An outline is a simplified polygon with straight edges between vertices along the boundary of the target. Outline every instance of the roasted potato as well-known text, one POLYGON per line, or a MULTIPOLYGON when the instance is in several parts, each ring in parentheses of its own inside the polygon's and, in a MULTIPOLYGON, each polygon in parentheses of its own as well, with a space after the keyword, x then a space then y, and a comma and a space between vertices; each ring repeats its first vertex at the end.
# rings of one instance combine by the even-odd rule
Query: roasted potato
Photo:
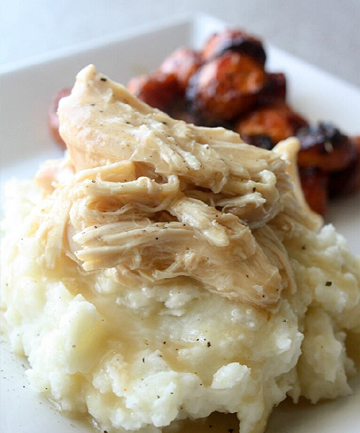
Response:
POLYGON ((302 188, 305 198, 311 209, 318 213, 318 214, 323 215, 326 213, 328 206, 328 175, 323 171, 315 167, 309 167, 305 168, 300 168, 299 172, 300 176, 301 184, 302 188))
POLYGON ((287 90, 286 76, 282 73, 267 73, 267 80, 266 84, 263 89, 260 96, 260 100, 261 104, 269 104, 277 102, 285 102, 286 98, 287 90))
POLYGON ((291 110, 289 106, 283 103, 274 104, 263 106, 252 111, 243 117, 235 126, 235 131, 239 133, 246 142, 257 145, 257 140, 259 140, 260 147, 271 148, 280 141, 294 135, 298 128, 307 124, 307 122, 299 115, 291 110), (271 145, 270 147, 262 145, 260 143, 264 143, 264 139, 258 139, 254 137, 269 137, 271 145))
POLYGON ((246 55, 233 52, 228 52, 205 64, 194 74, 190 80, 186 95, 191 111, 206 124, 217 124, 235 119, 255 105, 258 99, 260 92, 266 83, 266 74, 262 66, 252 58, 246 55))
POLYGON ((220 33, 215 33, 207 40, 201 53, 201 55, 203 62, 208 62, 228 51, 232 51, 247 55, 251 57, 261 65, 264 66, 266 59, 266 54, 261 41, 241 30, 234 30, 228 29, 220 33))
POLYGON ((301 144, 301 148, 298 157, 298 163, 300 167, 316 167, 326 172, 336 171, 345 169, 354 159, 356 155, 356 148, 354 144, 348 137, 343 134, 333 125, 329 123, 320 123, 317 125, 302 129, 297 134, 301 144))
POLYGON ((158 70, 161 74, 168 75, 173 75, 177 79, 179 86, 184 93, 189 83, 190 77, 194 74, 201 65, 202 64, 200 54, 195 50, 187 48, 179 48, 167 57, 160 66, 158 70))
POLYGON ((182 93, 177 78, 171 74, 164 74, 160 72, 156 72, 151 74, 133 78, 128 83, 127 87, 130 92, 144 102, 153 107, 165 111, 180 97, 182 93))
POLYGON ((350 194, 360 189, 360 137, 353 137, 351 140, 355 147, 356 151, 353 161, 345 168, 339 171, 335 171, 329 174, 329 193, 330 197, 338 197, 344 195, 350 194))

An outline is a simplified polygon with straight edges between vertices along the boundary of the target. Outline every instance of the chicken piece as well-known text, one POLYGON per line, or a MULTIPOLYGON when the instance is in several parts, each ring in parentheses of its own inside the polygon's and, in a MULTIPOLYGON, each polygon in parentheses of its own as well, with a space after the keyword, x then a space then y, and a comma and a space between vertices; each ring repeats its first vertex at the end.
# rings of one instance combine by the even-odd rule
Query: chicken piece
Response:
POLYGON ((306 125, 306 121, 299 115, 291 110, 290 107, 282 103, 270 105, 261 107, 251 112, 241 119, 236 125, 234 129, 238 132, 245 141, 251 144, 260 144, 260 147, 264 147, 263 143, 267 143, 263 137, 268 137, 271 144, 271 148, 280 141, 293 136, 299 127, 306 125))
POLYGON ((334 125, 320 122, 318 125, 300 130, 297 134, 301 144, 301 149, 298 156, 298 162, 300 167, 315 167, 327 172, 343 170, 356 159, 356 148, 353 142, 346 136, 339 131, 334 125))
MULTIPOLYGON (((267 308, 277 303, 283 286, 283 280, 274 261, 275 235, 261 230, 255 239, 252 230, 260 229, 283 209, 283 194, 293 194, 286 170, 286 162, 277 154, 243 144, 237 134, 223 129, 198 127, 177 121, 139 101, 123 88, 97 72, 91 65, 79 73, 71 95, 61 102, 59 109, 61 135, 67 143, 71 160, 77 171, 70 193, 65 191, 55 206, 61 207, 61 200, 71 201, 70 221, 64 221, 58 226, 69 231, 65 247, 87 270, 117 266, 120 276, 131 276, 141 284, 184 276, 196 280, 207 290, 213 291, 222 296, 267 308), (198 188, 206 195, 204 200, 187 195, 198 188)), ((58 242, 52 235, 50 225, 42 232, 58 242)), ((67 238, 58 231, 57 237, 67 238)))
MULTIPOLYGON (((227 298, 237 300, 240 296, 244 302, 253 303, 255 299, 254 294, 248 290, 247 279, 258 288, 262 303, 272 305, 281 286, 281 281, 276 267, 272 267, 272 273, 265 276, 253 273, 264 263, 270 264, 262 249, 258 246, 249 229, 240 222, 234 215, 222 213, 198 201, 181 196, 169 206, 169 211, 178 218, 175 222, 153 222, 136 214, 116 223, 104 224, 100 218, 96 226, 89 226, 75 235, 74 240, 79 249, 75 253, 76 257, 82 261, 86 271, 118 266, 148 281, 157 282, 181 275, 185 275, 203 283, 208 290, 219 293, 227 298), (268 288, 272 287, 272 291, 263 292, 264 277, 268 288), (225 254, 228 259, 225 264, 222 258, 225 254)), ((124 199, 129 202, 136 201, 139 195, 127 195, 124 199)), ((91 188, 93 193, 102 183, 91 188)))
POLYGON ((266 59, 266 54, 261 41, 241 30, 234 30, 228 29, 222 32, 213 34, 207 41, 201 53, 203 62, 208 62, 228 51, 232 51, 247 55, 251 57, 261 65, 264 66, 266 59))
POLYGON ((155 108, 165 111, 181 96, 182 92, 176 76, 172 74, 165 74, 161 72, 156 72, 151 74, 133 78, 129 82, 127 86, 129 91, 140 100, 155 108))
POLYGON ((351 140, 354 144, 356 148, 356 155, 354 159, 347 167, 342 170, 331 172, 329 175, 329 181, 328 190, 330 197, 336 197, 349 194, 354 192, 360 189, 360 137, 352 137, 351 140))
POLYGON ((195 50, 187 48, 180 48, 176 50, 165 59, 159 67, 158 70, 161 74, 174 76, 177 80, 180 88, 184 93, 188 85, 190 78, 197 70, 202 64, 201 59, 199 53, 195 50))
POLYGON ((48 115, 48 127, 52 137, 56 143, 58 143, 64 150, 66 147, 66 145, 61 137, 59 133, 59 121, 57 112, 60 99, 69 95, 70 93, 70 89, 64 88, 56 93, 53 98, 50 105, 48 115))
MULTIPOLYGON (((179 175, 184 181, 218 193, 222 191, 232 194, 247 185, 249 180, 260 181, 264 170, 273 171, 280 180, 282 176, 282 169, 287 165, 274 154, 245 145, 236 133, 219 128, 197 127, 176 121, 165 114, 142 103, 124 89, 96 72, 93 66, 89 66, 78 74, 78 79, 70 97, 63 101, 58 114, 62 117, 60 132, 67 144, 71 158, 77 170, 99 166, 111 162, 129 159, 146 163, 156 167, 156 172, 166 175, 173 174, 179 175), (232 162, 234 158, 238 159, 238 163, 232 162), (102 143, 99 147, 99 136, 102 143)), ((291 186, 285 183, 280 188, 287 188, 291 186)), ((271 201, 270 196, 265 199, 271 201)))
POLYGON ((221 124, 222 121, 229 121, 235 119, 248 110, 257 102, 260 92, 263 88, 266 82, 266 74, 262 66, 250 57, 239 53, 230 52, 218 57, 202 66, 191 78, 186 94, 187 99, 190 103, 192 111, 206 124, 221 124))
POLYGON ((299 172, 300 172, 301 185, 305 198, 311 209, 321 215, 325 215, 328 207, 328 176, 325 172, 318 168, 314 167, 308 167, 304 168, 300 168, 299 172))

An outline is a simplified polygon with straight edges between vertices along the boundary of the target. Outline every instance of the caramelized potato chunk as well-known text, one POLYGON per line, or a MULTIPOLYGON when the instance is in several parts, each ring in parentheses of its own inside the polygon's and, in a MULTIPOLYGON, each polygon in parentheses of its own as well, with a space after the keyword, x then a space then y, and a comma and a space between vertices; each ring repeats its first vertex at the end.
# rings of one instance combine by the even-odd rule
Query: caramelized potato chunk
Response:
POLYGON ((326 172, 336 171, 345 169, 355 158, 356 152, 354 143, 346 136, 339 131, 334 125, 325 123, 319 123, 318 125, 300 130, 297 135, 301 144, 301 148, 298 157, 298 162, 300 167, 316 167, 326 172))
POLYGON ((258 96, 266 82, 266 74, 262 66, 248 56, 233 52, 231 53, 226 53, 202 66, 191 78, 186 94, 187 100, 190 102, 192 111, 205 123, 210 124, 214 124, 235 119, 248 110, 257 102, 258 96))
POLYGON ((127 86, 128 90, 135 96, 152 107, 157 108, 161 110, 166 111, 171 104, 181 95, 181 90, 178 82, 175 76, 171 74, 164 74, 160 72, 156 72, 151 74, 133 78, 129 82, 127 86))
POLYGON ((286 98, 287 90, 287 86, 285 74, 281 73, 267 73, 267 82, 260 96, 261 100, 261 103, 267 104, 277 102, 285 102, 286 98))
POLYGON ((261 41, 241 30, 234 30, 228 29, 220 33, 216 33, 211 36, 205 44, 201 54, 202 58, 204 62, 210 61, 228 51, 232 51, 247 55, 251 57, 261 65, 264 66, 266 59, 266 54, 261 41))
POLYGON ((173 118, 177 120, 181 120, 186 122, 187 123, 193 124, 197 125, 197 120, 194 115, 193 115, 188 111, 186 106, 186 102, 184 98, 180 98, 167 110, 167 114, 168 114, 173 118))
POLYGON ((186 48, 180 48, 175 51, 163 61, 158 70, 165 75, 171 75, 175 76, 178 82, 180 88, 185 92, 186 89, 191 76, 194 74, 201 65, 201 58, 198 52, 192 49, 186 48))
POLYGON ((286 104, 279 104, 281 103, 261 107, 251 112, 240 120, 235 127, 235 131, 239 133, 245 141, 252 137, 259 137, 268 136, 272 144, 271 148, 280 141, 294 135, 300 124, 306 125, 306 121, 297 114, 292 111, 286 104))
POLYGON ((354 144, 356 150, 356 154, 353 161, 344 169, 339 171, 332 172, 329 176, 329 193, 330 197, 336 197, 353 193, 360 189, 360 137, 354 137, 350 139, 354 144))
POLYGON ((249 135, 241 134, 241 138, 248 144, 250 144, 267 150, 271 150, 274 146, 273 139, 272 141, 271 137, 265 134, 251 135, 249 135))
POLYGON ((328 205, 328 194, 327 190, 328 184, 328 178, 327 174, 323 171, 317 168, 313 167, 306 168, 301 168, 299 170, 302 189, 306 200, 309 205, 311 209, 318 213, 318 214, 323 215, 326 213, 328 205))
POLYGON ((70 95, 71 91, 70 89, 64 88, 56 93, 53 98, 50 105, 48 115, 48 124, 49 130, 54 141, 60 145, 64 149, 66 149, 66 145, 59 133, 59 120, 57 112, 58 107, 60 99, 69 95, 70 95))

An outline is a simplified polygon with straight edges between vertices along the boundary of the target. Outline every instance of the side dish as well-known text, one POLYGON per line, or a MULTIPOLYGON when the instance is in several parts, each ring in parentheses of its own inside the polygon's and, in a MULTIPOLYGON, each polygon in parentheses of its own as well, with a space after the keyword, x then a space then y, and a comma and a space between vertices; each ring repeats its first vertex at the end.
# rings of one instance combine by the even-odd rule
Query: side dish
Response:
POLYGON ((348 137, 332 124, 324 123, 310 126, 305 117, 295 112, 286 101, 286 76, 282 73, 270 73, 266 71, 266 52, 260 40, 240 30, 224 30, 210 37, 199 52, 185 48, 180 48, 168 57, 155 71, 148 75, 132 79, 128 85, 129 90, 139 98, 150 105, 164 110, 174 117, 200 125, 211 126, 223 126, 237 131, 246 142, 270 150, 280 141, 292 136, 298 136, 301 143, 298 161, 302 186, 306 198, 312 209, 323 215, 326 213, 329 198, 341 196, 357 191, 360 187, 360 152, 359 137, 348 137))
MULTIPOLYGON (((79 73, 70 95, 59 100, 59 132, 69 152, 62 160, 45 162, 32 181, 14 181, 8 185, 1 256, 1 301, 13 351, 28 357, 31 368, 26 372, 33 388, 55 401, 62 410, 91 415, 100 431, 111 433, 135 432, 154 433, 179 420, 204 418, 214 412, 237 413, 241 433, 263 433, 273 407, 289 396, 296 402, 302 396, 313 402, 350 394, 348 379, 355 367, 346 352, 345 341, 348 330, 360 334, 360 260, 351 253, 344 238, 331 225, 323 226, 321 217, 309 209, 303 197, 297 173, 296 158, 300 144, 296 138, 285 139, 270 150, 245 144, 237 133, 221 128, 200 127, 175 119, 141 101, 90 65, 79 73)), ((260 66, 263 56, 257 40, 249 45, 239 40, 240 57, 245 49, 255 52, 260 66)), ((212 58, 220 50, 215 42, 203 55, 212 58)), ((187 82, 188 72, 182 71, 183 82, 187 82)))

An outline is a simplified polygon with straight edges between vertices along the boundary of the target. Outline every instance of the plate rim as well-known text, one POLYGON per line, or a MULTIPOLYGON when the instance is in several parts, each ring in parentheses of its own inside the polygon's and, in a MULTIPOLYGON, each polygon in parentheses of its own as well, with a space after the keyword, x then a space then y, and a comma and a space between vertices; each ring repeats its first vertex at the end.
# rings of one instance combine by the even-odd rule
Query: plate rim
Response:
MULTIPOLYGON (((211 22, 220 26, 227 27, 240 27, 234 24, 203 11, 197 11, 193 13, 188 12, 176 14, 144 24, 138 24, 124 31, 116 32, 101 36, 92 38, 87 41, 82 41, 56 49, 47 51, 40 54, 29 56, 22 59, 0 64, 0 80, 9 74, 21 71, 33 67, 59 60, 95 49, 100 49, 108 45, 123 42, 146 33, 158 31, 164 29, 169 29, 177 25, 184 25, 195 26, 204 22, 211 22)), ((273 49, 302 64, 312 68, 316 72, 324 74, 330 79, 335 80, 360 95, 360 86, 348 81, 325 69, 293 53, 278 47, 278 46, 268 42, 263 37, 263 43, 268 48, 273 49)))
POLYGON ((58 60, 94 49, 100 49, 105 46, 114 43, 124 42, 128 39, 147 33, 173 27, 177 25, 185 24, 194 25, 197 21, 211 20, 220 24, 228 25, 228 23, 209 14, 202 12, 198 12, 191 14, 187 12, 176 14, 167 18, 161 18, 150 23, 142 24, 138 24, 124 31, 115 32, 105 35, 92 38, 87 41, 82 41, 52 50, 46 51, 42 53, 26 57, 25 58, 0 64, 0 77, 7 74, 16 72, 20 70, 58 60))

